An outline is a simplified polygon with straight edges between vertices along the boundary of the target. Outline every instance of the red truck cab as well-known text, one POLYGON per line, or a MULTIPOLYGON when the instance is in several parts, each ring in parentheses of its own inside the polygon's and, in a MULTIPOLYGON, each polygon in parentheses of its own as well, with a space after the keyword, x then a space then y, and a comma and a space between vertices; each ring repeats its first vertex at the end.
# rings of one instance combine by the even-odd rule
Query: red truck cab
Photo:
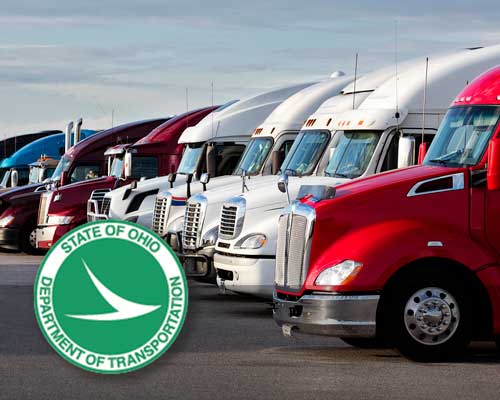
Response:
POLYGON ((107 176, 81 181, 42 194, 38 218, 38 227, 36 233, 36 246, 40 249, 49 249, 61 236, 87 221, 88 203, 89 198, 96 198, 91 204, 94 208, 93 212, 100 214, 104 194, 113 189, 130 183, 134 180, 146 179, 169 174, 176 171, 182 155, 183 146, 178 144, 178 140, 185 128, 196 124, 216 107, 209 107, 182 114, 165 121, 160 125, 156 124, 145 129, 135 131, 127 136, 127 142, 133 144, 114 146, 106 151, 108 170, 107 176), (129 175, 125 173, 125 160, 128 152, 132 161, 129 175))
POLYGON ((500 67, 496 67, 478 77, 463 90, 450 107, 428 152, 422 165, 365 178, 333 188, 321 187, 302 187, 301 200, 292 204, 280 218, 275 278, 274 318, 286 335, 295 332, 330 335, 345 339, 349 343, 365 344, 375 338, 394 345, 406 356, 419 360, 454 357, 462 353, 472 339, 491 340, 500 334, 500 67))

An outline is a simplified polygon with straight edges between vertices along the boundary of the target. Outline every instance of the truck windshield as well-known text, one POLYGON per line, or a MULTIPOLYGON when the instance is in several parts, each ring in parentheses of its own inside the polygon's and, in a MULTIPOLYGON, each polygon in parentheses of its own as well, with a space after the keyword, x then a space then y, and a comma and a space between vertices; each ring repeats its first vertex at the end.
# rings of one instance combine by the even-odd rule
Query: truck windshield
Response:
POLYGON ((37 166, 32 166, 31 168, 30 166, 29 179, 29 183, 37 183, 41 181, 41 177, 40 174, 42 173, 41 169, 37 166))
MULTIPOLYGON (((110 171, 110 176, 112 176, 118 179, 121 178, 123 169, 123 158, 121 157, 115 157, 112 162, 111 168, 110 171)), ((134 166, 134 163, 132 163, 132 166, 134 166)))
POLYGON ((51 180, 54 181, 60 180, 63 173, 63 172, 67 172, 70 166, 71 162, 71 158, 67 156, 63 156, 60 160, 58 164, 51 177, 51 180))
POLYGON ((336 133, 332 146, 333 152, 329 162, 325 170, 325 175, 331 177, 346 178, 351 179, 356 178, 362 175, 368 166, 372 157, 378 142, 381 136, 381 132, 353 131, 344 131, 336 133))
POLYGON ((235 175, 241 175, 245 170, 248 175, 255 175, 259 173, 266 159, 273 144, 273 140, 270 136, 266 138, 255 138, 251 140, 247 146, 239 163, 234 172, 235 175))
POLYGON ((296 175, 307 175, 312 173, 326 146, 330 138, 330 133, 327 131, 315 131, 309 130, 307 131, 301 131, 298 136, 284 161, 280 170, 282 172, 286 171, 296 175))
POLYGON ((196 172, 196 168, 203 152, 204 145, 198 144, 189 144, 186 148, 182 157, 180 164, 178 168, 178 173, 187 175, 189 174, 193 174, 196 172))
POLYGON ((449 110, 440 126, 437 135, 430 148, 424 161, 425 165, 436 165, 436 164, 453 166, 462 165, 476 165, 482 157, 499 120, 500 114, 500 107, 492 106, 472 106, 468 107, 454 107, 449 110))
POLYGON ((8 187, 8 183, 10 176, 10 169, 0 169, 0 177, 1 175, 0 187, 4 188, 8 187))

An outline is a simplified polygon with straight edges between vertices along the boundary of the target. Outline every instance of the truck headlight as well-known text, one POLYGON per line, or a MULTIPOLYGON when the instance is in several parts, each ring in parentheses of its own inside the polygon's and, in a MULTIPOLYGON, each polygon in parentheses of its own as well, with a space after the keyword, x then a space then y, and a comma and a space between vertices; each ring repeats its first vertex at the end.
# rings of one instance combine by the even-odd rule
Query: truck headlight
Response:
POLYGON ((205 234, 202 239, 202 246, 213 246, 216 244, 218 237, 218 233, 219 227, 215 226, 205 233, 205 234))
POLYGON ((332 266, 322 271, 318 276, 315 281, 315 285, 320 286, 335 286, 343 284, 348 278, 352 278, 358 273, 363 264, 352 260, 345 260, 340 263, 332 266))
POLYGON ((14 215, 8 215, 0 219, 0 227, 5 227, 9 225, 14 219, 14 215))
POLYGON ((245 237, 237 243, 235 247, 243 249, 258 249, 265 245, 267 241, 267 237, 263 234, 252 234, 250 235, 245 237))
POLYGON ((69 224, 73 221, 74 217, 75 216, 62 216, 48 215, 47 221, 47 225, 65 225, 69 224))
POLYGON ((168 226, 168 233, 175 233, 182 232, 184 223, 184 217, 180 217, 176 219, 168 226))

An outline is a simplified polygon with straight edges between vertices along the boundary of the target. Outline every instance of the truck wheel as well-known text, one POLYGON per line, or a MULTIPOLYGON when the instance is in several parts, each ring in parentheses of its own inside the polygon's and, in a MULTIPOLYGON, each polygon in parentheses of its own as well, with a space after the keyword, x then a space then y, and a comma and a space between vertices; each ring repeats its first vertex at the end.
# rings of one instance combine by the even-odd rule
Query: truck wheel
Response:
POLYGON ((466 286, 453 276, 439 271, 427 269, 416 274, 411 274, 402 282, 398 282, 393 292, 390 296, 389 312, 385 319, 389 322, 390 333, 393 337, 396 346, 402 354, 417 361, 445 360, 460 357, 470 343, 472 330, 471 300, 467 295, 466 286))
POLYGON ((41 250, 36 248, 36 225, 29 224, 27 228, 21 230, 20 235, 20 250, 28 254, 37 255, 45 253, 41 250))
POLYGON ((363 349, 380 349, 389 347, 387 343, 378 338, 340 338, 342 341, 351 346, 363 349))

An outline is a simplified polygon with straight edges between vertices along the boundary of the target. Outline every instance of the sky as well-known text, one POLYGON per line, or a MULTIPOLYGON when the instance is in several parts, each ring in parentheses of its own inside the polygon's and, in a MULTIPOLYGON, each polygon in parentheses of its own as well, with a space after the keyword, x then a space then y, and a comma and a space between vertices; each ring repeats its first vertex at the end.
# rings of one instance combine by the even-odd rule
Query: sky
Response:
POLYGON ((140 119, 176 114, 194 108, 210 105, 212 101, 211 84, 215 105, 287 84, 325 78, 338 69, 353 74, 355 54, 359 54, 359 74, 396 62, 395 34, 397 30, 397 56, 399 60, 462 48, 500 44, 500 8, 497 0, 454 1, 360 0, 339 1, 335 0, 254 0, 250 1, 106 0, 1 0, 0 15, 0 137, 48 129, 64 129, 68 121, 84 117, 84 127, 100 129, 140 119))

